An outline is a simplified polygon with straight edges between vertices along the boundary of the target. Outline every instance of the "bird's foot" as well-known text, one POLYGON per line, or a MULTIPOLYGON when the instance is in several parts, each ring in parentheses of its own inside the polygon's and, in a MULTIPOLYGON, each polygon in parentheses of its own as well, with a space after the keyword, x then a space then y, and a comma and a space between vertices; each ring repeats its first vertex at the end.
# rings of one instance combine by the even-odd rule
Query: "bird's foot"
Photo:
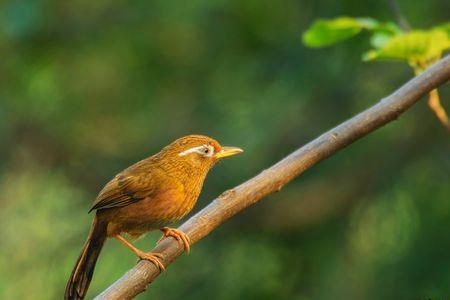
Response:
POLYGON ((162 258, 163 260, 163 255, 159 253, 157 253, 149 252, 149 253, 139 250, 136 253, 140 260, 146 260, 151 262, 161 271, 165 271, 165 268, 161 261, 162 258))
POLYGON ((157 244, 161 242, 164 238, 168 237, 172 237, 176 239, 179 243, 183 245, 187 253, 191 252, 190 251, 190 239, 188 235, 180 230, 174 228, 164 227, 159 229, 163 232, 163 236, 158 240, 157 244))

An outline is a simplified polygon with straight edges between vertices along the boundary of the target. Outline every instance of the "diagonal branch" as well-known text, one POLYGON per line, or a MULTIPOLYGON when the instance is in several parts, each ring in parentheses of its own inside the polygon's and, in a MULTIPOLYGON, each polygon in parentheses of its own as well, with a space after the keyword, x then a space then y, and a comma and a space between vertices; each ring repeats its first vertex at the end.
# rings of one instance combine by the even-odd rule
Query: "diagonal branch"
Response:
MULTIPOLYGON (((418 101, 421 97, 450 79, 450 56, 447 56, 419 75, 409 81, 396 91, 373 106, 332 129, 302 147, 258 175, 236 187, 225 192, 178 228, 188 234, 192 243, 199 241, 224 222, 239 212, 252 205, 266 196, 281 189, 284 185, 309 168, 360 138, 396 119, 405 111, 418 101)), ((111 286, 94 299, 130 299, 145 290, 148 285, 159 275, 159 271, 151 262, 141 261, 111 286)), ((163 263, 166 267, 183 252, 177 242, 172 239, 167 239, 152 250, 161 253, 165 258, 163 263)))

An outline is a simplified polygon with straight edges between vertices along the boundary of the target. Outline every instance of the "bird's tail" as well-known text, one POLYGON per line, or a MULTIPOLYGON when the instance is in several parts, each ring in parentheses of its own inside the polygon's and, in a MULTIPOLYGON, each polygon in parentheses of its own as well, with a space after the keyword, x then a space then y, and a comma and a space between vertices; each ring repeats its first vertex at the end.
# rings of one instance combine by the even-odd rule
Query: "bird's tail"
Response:
POLYGON ((64 297, 65 300, 79 300, 84 299, 94 272, 95 265, 104 243, 106 239, 106 224, 99 221, 97 217, 95 217, 88 237, 83 249, 73 269, 67 284, 64 297))

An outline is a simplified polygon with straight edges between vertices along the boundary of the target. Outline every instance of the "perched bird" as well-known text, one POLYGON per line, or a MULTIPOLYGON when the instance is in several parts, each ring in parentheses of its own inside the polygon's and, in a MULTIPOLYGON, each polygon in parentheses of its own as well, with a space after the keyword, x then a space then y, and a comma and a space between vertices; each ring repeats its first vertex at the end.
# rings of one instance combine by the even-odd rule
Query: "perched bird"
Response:
POLYGON ((190 135, 179 139, 164 148, 158 153, 132 165, 115 176, 100 192, 89 211, 95 211, 95 216, 87 240, 68 281, 65 292, 65 299, 83 299, 87 292, 93 273, 96 262, 106 238, 115 238, 136 254, 141 259, 149 260, 161 270, 165 269, 160 260, 162 256, 158 253, 147 253, 134 247, 124 236, 125 234, 134 239, 149 231, 160 229, 163 233, 162 239, 169 236, 175 238, 188 252, 190 247, 189 237, 181 231, 166 226, 180 219, 192 210, 201 191, 204 180, 209 170, 221 159, 243 152, 241 148, 221 146, 215 139, 199 135, 190 135))

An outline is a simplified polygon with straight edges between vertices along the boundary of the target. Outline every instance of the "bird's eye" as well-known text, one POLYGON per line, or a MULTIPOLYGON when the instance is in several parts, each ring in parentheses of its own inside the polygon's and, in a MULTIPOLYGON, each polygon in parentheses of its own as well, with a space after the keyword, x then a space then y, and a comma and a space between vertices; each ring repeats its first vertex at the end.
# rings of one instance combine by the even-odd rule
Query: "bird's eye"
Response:
POLYGON ((199 150, 202 152, 200 152, 203 156, 208 157, 212 156, 213 149, 210 148, 212 147, 206 146, 205 146, 199 150))

